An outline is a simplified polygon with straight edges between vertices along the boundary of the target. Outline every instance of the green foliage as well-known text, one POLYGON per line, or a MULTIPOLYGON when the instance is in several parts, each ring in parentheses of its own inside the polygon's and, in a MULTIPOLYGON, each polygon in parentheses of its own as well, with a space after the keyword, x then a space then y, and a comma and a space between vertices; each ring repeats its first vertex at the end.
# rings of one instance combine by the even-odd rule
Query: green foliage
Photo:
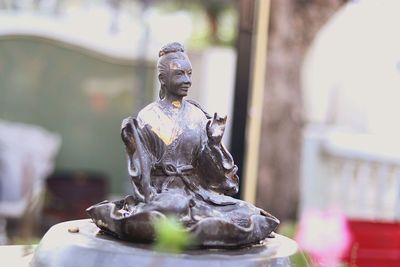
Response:
POLYGON ((277 232, 280 234, 290 238, 294 238, 295 234, 297 230, 297 224, 294 222, 283 222, 279 227, 277 232))
POLYGON ((175 216, 168 216, 163 218, 160 218, 154 221, 154 225, 157 237, 154 247, 155 250, 162 251, 166 252, 179 253, 195 243, 192 235, 186 231, 182 225, 175 216))
POLYGON ((239 16, 235 1, 229 0, 192 0, 186 1, 174 0, 172 1, 162 1, 156 2, 153 6, 159 10, 161 14, 170 14, 179 11, 184 11, 189 13, 193 22, 193 29, 192 34, 189 40, 188 46, 195 49, 201 49, 210 45, 227 46, 234 46, 235 44, 238 33, 239 16))
POLYGON ((13 245, 26 245, 28 247, 32 245, 36 245, 39 244, 40 240, 40 238, 38 237, 32 237, 28 239, 24 238, 16 237, 12 239, 10 244, 13 245))

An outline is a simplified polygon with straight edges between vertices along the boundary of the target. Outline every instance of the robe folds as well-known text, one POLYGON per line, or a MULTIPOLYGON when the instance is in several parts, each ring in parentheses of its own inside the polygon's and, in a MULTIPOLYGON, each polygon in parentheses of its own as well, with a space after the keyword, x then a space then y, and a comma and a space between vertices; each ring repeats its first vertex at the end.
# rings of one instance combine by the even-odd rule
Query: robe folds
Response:
POLYGON ((256 243, 266 238, 279 225, 279 220, 265 211, 243 201, 229 197, 238 191, 239 180, 236 173, 237 169, 232 157, 222 143, 215 144, 209 140, 206 126, 210 118, 197 103, 184 100, 174 108, 164 108, 159 101, 153 102, 140 111, 135 122, 132 117, 125 119, 122 125, 121 135, 127 147, 128 170, 132 180, 133 194, 119 201, 111 202, 106 201, 90 207, 87 211, 99 228, 120 238, 135 241, 152 241, 156 238, 152 224, 155 218, 171 215, 177 216, 187 231, 193 234, 198 244, 203 246, 232 247, 256 243), (136 150, 129 150, 131 140, 136 140, 136 150))

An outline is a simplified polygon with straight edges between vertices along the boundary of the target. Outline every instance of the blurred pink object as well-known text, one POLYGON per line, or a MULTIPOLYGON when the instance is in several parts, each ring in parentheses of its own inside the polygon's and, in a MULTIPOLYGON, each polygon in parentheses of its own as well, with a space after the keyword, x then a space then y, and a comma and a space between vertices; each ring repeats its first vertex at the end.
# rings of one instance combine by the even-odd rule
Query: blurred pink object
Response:
POLYGON ((341 258, 348 248, 351 240, 351 235, 346 218, 342 211, 338 209, 330 209, 325 211, 317 210, 309 210, 303 213, 300 222, 299 228, 295 238, 301 249, 310 254, 313 260, 318 264, 322 266, 337 266, 341 258))

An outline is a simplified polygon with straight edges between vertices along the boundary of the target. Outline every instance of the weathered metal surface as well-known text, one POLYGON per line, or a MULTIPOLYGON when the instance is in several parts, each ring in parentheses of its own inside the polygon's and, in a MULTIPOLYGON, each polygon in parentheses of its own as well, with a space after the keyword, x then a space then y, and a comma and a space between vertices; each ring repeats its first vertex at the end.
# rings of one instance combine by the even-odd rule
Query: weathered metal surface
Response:
POLYGON ((122 121, 121 136, 126 148, 128 163, 128 171, 132 179, 133 194, 122 200, 113 202, 103 202, 86 209, 90 216, 99 228, 122 239, 141 242, 155 240, 155 235, 152 223, 154 218, 172 214, 177 216, 188 232, 193 234, 199 245, 206 246, 234 247, 253 244, 265 239, 279 225, 279 220, 265 211, 243 201, 230 197, 238 192, 239 180, 236 166, 231 155, 221 142, 227 118, 215 114, 211 116, 203 110, 199 103, 184 99, 191 85, 192 66, 180 43, 169 43, 161 49, 157 66, 160 85, 160 99, 148 105, 140 111, 136 118, 130 117, 122 121))

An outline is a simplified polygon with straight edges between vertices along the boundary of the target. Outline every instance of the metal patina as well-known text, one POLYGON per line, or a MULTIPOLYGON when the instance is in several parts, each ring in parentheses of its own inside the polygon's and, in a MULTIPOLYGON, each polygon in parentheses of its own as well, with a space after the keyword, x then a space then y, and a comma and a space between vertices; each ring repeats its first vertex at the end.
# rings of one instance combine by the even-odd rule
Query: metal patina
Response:
POLYGON ((184 99, 191 85, 191 77, 192 69, 190 61, 184 52, 183 46, 178 43, 169 43, 161 49, 157 66, 160 85, 160 99, 143 108, 136 117, 129 117, 122 121, 121 136, 126 148, 129 174, 132 180, 133 191, 131 195, 119 201, 111 202, 105 201, 86 209, 95 224, 101 229, 121 239, 139 242, 151 242, 156 238, 152 222, 156 218, 172 214, 178 218, 188 232, 192 233, 199 245, 206 247, 237 247, 257 243, 268 237, 279 224, 279 220, 267 212, 246 202, 229 197, 238 191, 239 178, 236 173, 237 169, 232 157, 221 141, 225 128, 227 118, 215 113, 212 117, 195 101, 184 99))

